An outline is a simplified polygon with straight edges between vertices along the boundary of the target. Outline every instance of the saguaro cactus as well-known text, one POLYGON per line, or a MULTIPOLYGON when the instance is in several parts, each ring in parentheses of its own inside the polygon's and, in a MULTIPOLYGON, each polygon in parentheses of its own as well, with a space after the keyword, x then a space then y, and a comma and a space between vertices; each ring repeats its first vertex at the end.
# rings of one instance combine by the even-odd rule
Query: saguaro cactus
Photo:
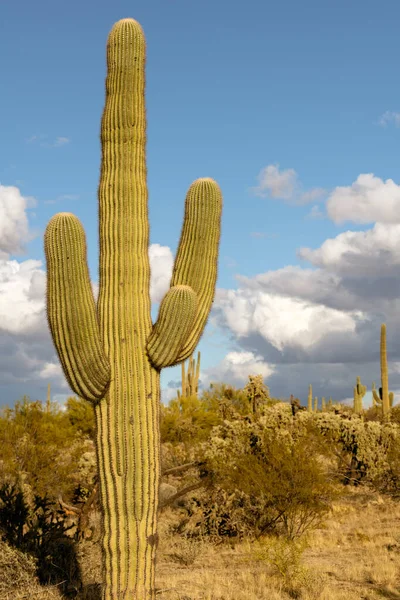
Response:
POLYGON ((308 396, 307 411, 309 412, 313 412, 313 406, 312 401, 313 403, 312 392, 312 384, 309 384, 309 391, 308 396))
POLYGON ((185 366, 185 362, 182 362, 181 368, 182 372, 182 395, 178 389, 177 394, 178 398, 183 397, 197 396, 198 390, 198 384, 200 373, 200 361, 201 355, 200 350, 197 355, 197 363, 193 356, 194 355, 190 356, 189 361, 188 368, 186 374, 185 366))
POLYGON ((386 343, 386 325, 382 323, 381 327, 380 350, 381 376, 381 386, 379 389, 379 396, 376 391, 375 384, 374 382, 372 389, 374 406, 378 405, 382 407, 382 412, 385 419, 389 417, 390 413, 391 406, 392 408, 394 396, 392 392, 389 393, 388 374, 386 343))
POLYGON ((193 353, 205 326, 215 293, 222 199, 220 190, 214 179, 197 179, 190 187, 186 197, 184 222, 169 289, 161 303, 156 324, 151 323, 150 300, 149 233, 146 178, 145 39, 141 26, 134 19, 123 19, 115 24, 108 37, 107 58, 106 100, 101 125, 102 158, 99 191, 99 295, 96 308, 88 271, 84 228, 78 218, 70 213, 59 213, 52 217, 45 232, 45 250, 47 265, 47 316, 52 337, 67 380, 75 394, 93 403, 96 420, 96 446, 103 525, 103 600, 127 599, 154 600, 155 560, 157 544, 157 514, 160 471, 160 439, 159 435, 160 369, 183 362, 193 353))
POLYGON ((353 409, 355 413, 359 414, 363 411, 363 406, 362 402, 367 390, 367 388, 365 385, 361 384, 361 381, 360 376, 357 376, 357 382, 355 387, 354 385, 354 396, 353 409))

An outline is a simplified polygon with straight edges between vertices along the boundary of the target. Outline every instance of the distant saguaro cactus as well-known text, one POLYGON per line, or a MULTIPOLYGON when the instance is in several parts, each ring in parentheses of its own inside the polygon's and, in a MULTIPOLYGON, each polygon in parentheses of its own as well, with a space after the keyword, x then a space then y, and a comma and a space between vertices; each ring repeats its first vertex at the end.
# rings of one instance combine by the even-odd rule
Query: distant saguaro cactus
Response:
POLYGON ((394 396, 392 392, 389 393, 387 356, 386 345, 386 325, 382 323, 381 327, 380 350, 381 378, 381 386, 379 389, 379 396, 376 391, 375 384, 373 383, 372 391, 373 397, 373 402, 374 406, 382 406, 382 412, 385 419, 390 416, 390 410, 393 404, 394 396))
POLYGON ((81 223, 72 213, 58 213, 50 219, 45 234, 45 250, 47 265, 47 314, 50 331, 68 383, 77 395, 93 404, 96 421, 96 447, 103 526, 103 600, 155 600, 155 563, 157 544, 157 514, 160 471, 160 369, 183 362, 192 354, 203 332, 215 293, 222 204, 221 192, 215 181, 209 178, 196 180, 190 187, 186 197, 184 222, 169 289, 161 303, 156 323, 152 325, 150 307, 149 229, 146 154, 145 72, 146 43, 141 26, 134 19, 123 19, 115 24, 108 36, 106 98, 101 127, 102 158, 99 191, 99 297, 96 305, 91 286, 87 264, 85 232, 81 223))
POLYGON ((185 362, 182 362, 181 368, 182 370, 182 395, 178 389, 177 394, 178 398, 183 397, 197 396, 198 392, 198 386, 200 371, 200 361, 201 355, 200 350, 197 355, 197 363, 192 354, 189 358, 189 362, 187 371, 186 373, 185 366, 185 362))
POLYGON ((308 396, 307 411, 309 412, 313 412, 313 406, 312 401, 313 403, 312 392, 312 386, 313 385, 309 384, 309 391, 308 396))
POLYGON ((357 376, 357 382, 355 387, 354 385, 354 396, 353 409, 356 414, 360 414, 362 412, 363 408, 362 400, 366 393, 367 389, 366 385, 361 384, 361 380, 359 376, 357 376))

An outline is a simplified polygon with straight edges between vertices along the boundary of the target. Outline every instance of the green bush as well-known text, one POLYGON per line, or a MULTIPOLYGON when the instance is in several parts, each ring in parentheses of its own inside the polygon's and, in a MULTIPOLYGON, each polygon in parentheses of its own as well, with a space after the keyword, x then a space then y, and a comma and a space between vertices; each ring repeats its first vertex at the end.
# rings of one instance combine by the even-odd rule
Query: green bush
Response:
POLYGON ((71 423, 66 413, 53 405, 50 412, 45 412, 40 401, 32 402, 26 396, 12 408, 3 409, 0 418, 0 482, 17 483, 33 501, 33 495, 46 496, 55 500, 61 493, 66 499, 71 497, 80 480, 79 461, 86 449, 87 442, 71 423))

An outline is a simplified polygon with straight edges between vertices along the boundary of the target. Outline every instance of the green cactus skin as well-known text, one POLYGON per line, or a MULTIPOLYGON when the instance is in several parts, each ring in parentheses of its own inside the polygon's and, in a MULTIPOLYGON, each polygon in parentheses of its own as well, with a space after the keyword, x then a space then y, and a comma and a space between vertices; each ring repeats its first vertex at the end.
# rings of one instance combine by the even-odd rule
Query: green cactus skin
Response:
MULTIPOLYGON (((183 361, 181 366, 182 372, 182 397, 197 396, 198 392, 198 384, 200 372, 200 363, 201 355, 200 350, 197 355, 197 362, 191 354, 189 361, 187 374, 185 368, 185 364, 183 361)), ((179 390, 178 391, 178 398, 181 397, 179 390)))
POLYGON ((376 390, 375 383, 373 383, 372 394, 373 392, 373 407, 382 406, 382 412, 385 419, 390 417, 390 410, 393 405, 394 397, 393 391, 389 393, 387 356, 386 343, 386 325, 382 323, 381 327, 380 350, 381 376, 381 388, 379 388, 379 396, 376 390))
POLYGON ((310 383, 309 385, 308 402, 307 407, 307 411, 309 412, 313 412, 312 397, 312 386, 310 383))
POLYGON ((160 474, 160 388, 159 377, 161 368, 180 363, 192 354, 203 332, 215 292, 222 206, 222 195, 216 182, 211 179, 199 179, 192 184, 186 197, 184 222, 169 291, 163 299, 155 326, 151 323, 150 302, 149 232, 147 198, 145 87, 145 39, 141 26, 132 19, 123 19, 115 24, 108 36, 106 98, 101 127, 102 159, 99 192, 99 297, 96 305, 91 287, 87 263, 85 234, 79 219, 70 213, 60 213, 52 217, 46 229, 44 242, 47 265, 47 315, 50 331, 68 383, 77 395, 93 403, 96 421, 96 446, 102 514, 103 600, 155 600, 155 563, 158 540, 157 529, 158 494, 160 474))
POLYGON ((361 380, 359 376, 357 376, 357 382, 355 387, 354 388, 354 398, 353 409, 356 414, 360 414, 362 412, 363 408, 362 400, 365 395, 367 390, 366 386, 361 384, 361 380))
POLYGON ((381 328, 380 355, 381 359, 381 371, 382 393, 382 409, 384 417, 388 416, 390 411, 388 376, 387 354, 386 345, 386 325, 382 323, 381 328))

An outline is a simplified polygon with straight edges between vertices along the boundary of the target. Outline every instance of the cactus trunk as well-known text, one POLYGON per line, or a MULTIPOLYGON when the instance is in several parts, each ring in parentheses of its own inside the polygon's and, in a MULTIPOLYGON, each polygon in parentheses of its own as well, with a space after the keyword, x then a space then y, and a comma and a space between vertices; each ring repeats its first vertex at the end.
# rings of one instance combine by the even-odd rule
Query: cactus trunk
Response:
POLYGON ((192 354, 203 332, 215 292, 222 198, 218 185, 212 179, 199 179, 192 184, 186 197, 185 217, 170 287, 160 306, 157 322, 152 325, 150 298, 149 233, 145 153, 146 139, 145 93, 145 39, 140 25, 132 19, 123 19, 114 26, 108 38, 107 59, 106 99, 101 128, 102 160, 99 194, 99 295, 96 308, 87 267, 85 234, 80 221, 71 213, 59 213, 50 220, 45 235, 45 249, 47 264, 47 313, 50 330, 67 380, 76 394, 93 403, 96 422, 96 446, 102 514, 103 600, 155 600, 155 564, 157 544, 157 515, 160 472, 160 368, 179 364, 192 354))
POLYGON ((386 339, 386 325, 382 323, 381 328, 380 355, 381 359, 381 371, 382 393, 382 409, 384 417, 387 418, 390 412, 390 408, 388 384, 388 369, 387 362, 386 339))

